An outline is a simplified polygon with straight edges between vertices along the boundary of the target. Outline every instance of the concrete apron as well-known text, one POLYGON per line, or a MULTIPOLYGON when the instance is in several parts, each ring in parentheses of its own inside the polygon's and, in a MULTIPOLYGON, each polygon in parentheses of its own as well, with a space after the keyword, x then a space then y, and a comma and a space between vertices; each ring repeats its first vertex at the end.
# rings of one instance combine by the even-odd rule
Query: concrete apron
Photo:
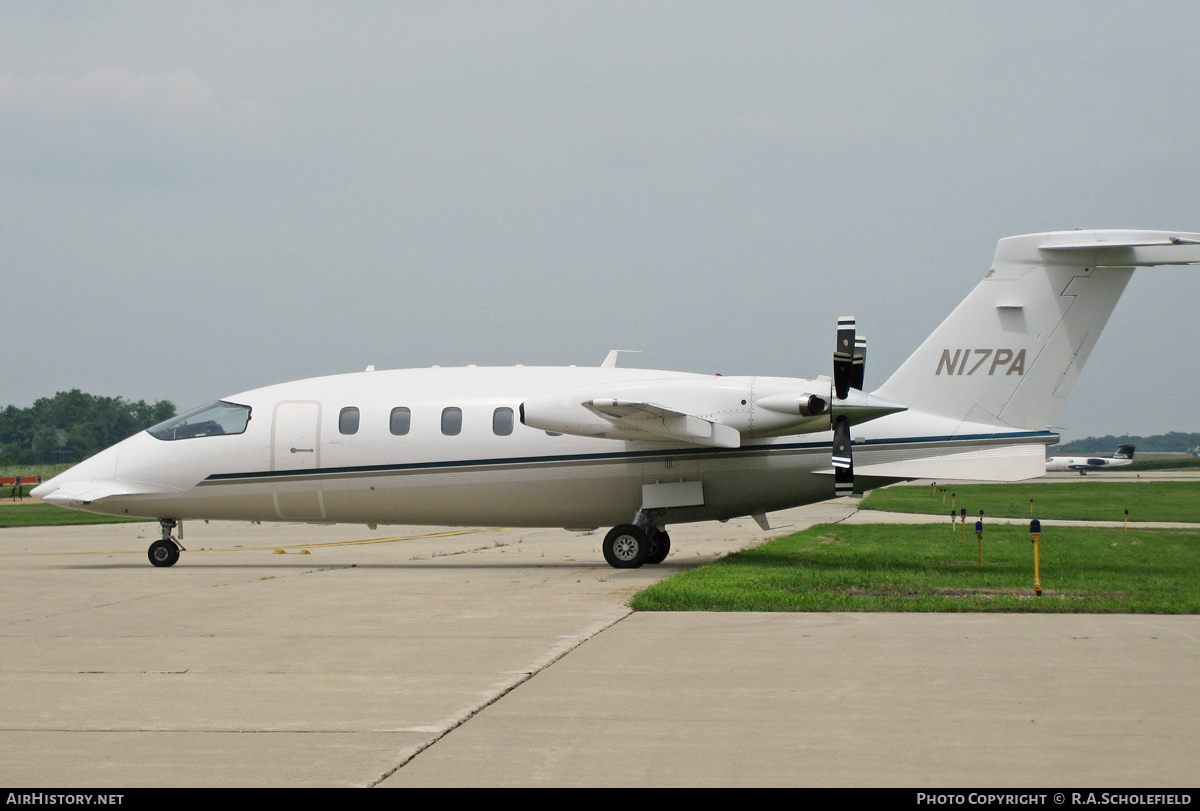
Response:
POLYGON ((373 785, 478 710, 628 613, 625 603, 634 592, 665 576, 762 540, 768 535, 748 519, 673 530, 674 552, 665 564, 618 572, 603 563, 600 532, 587 536, 556 530, 484 530, 419 527, 363 527, 188 522, 181 562, 169 570, 150 567, 144 550, 158 534, 156 523, 0 530, 5 597, 0 610, 0 779, 10 785, 102 786, 373 785))
POLYGON ((626 785, 1068 785, 1168 785, 1194 782, 1200 670, 1200 618, 1104 616, 628 614, 624 601, 649 582, 768 537, 851 514, 852 507, 834 502, 771 516, 779 531, 764 533, 749 520, 672 528, 675 553, 661 566, 615 572, 600 557, 601 533, 585 537, 557 530, 489 531, 188 523, 183 560, 174 569, 153 569, 144 556, 156 525, 113 525, 0 531, 6 597, 0 611, 0 779, 9 784, 69 786, 626 785))

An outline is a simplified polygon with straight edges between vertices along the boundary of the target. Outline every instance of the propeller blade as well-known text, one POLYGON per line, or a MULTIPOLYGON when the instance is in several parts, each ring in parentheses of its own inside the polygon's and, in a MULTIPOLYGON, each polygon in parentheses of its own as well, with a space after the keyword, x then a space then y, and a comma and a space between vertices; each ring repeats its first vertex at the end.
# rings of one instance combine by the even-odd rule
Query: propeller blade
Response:
POLYGON ((853 466, 851 446, 850 428, 848 420, 844 417, 838 417, 835 423, 832 450, 832 462, 835 474, 835 495, 839 497, 853 494, 854 485, 853 480, 853 466))
POLYGON ((856 346, 855 333, 855 317, 838 317, 837 342, 834 355, 834 392, 837 399, 845 399, 851 386, 852 374, 856 346))
POLYGON ((855 350, 853 358, 850 382, 850 388, 864 391, 865 360, 866 352, 866 340, 865 336, 858 335, 855 341, 855 350))

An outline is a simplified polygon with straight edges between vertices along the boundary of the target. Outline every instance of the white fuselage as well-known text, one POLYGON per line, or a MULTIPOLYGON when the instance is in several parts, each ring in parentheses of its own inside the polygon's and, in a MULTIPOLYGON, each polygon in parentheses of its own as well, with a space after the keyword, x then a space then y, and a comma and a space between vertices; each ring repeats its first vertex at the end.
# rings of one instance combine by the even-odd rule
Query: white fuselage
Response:
MULTIPOLYGON (((663 523, 722 519, 777 510, 833 497, 830 432, 754 437, 779 416, 756 402, 829 382, 757 377, 728 377, 648 370, 586 367, 463 367, 366 372, 303 380, 266 387, 223 398, 252 409, 243 433, 163 441, 143 431, 44 484, 43 498, 73 507, 112 514, 181 519, 223 519, 380 524, 601 527, 630 521, 643 505, 643 485, 702 482, 702 502, 669 508, 663 523), (537 397, 589 387, 669 391, 674 398, 687 388, 691 412, 740 426, 750 437, 737 448, 705 447, 684 442, 617 439, 547 432, 521 423, 521 405, 537 397), (455 435, 443 434, 442 415, 446 408, 461 409, 461 431, 455 435), (339 431, 339 416, 346 407, 359 409, 358 429, 350 435, 339 431), (495 409, 514 410, 512 433, 500 436, 494 429, 495 409), (390 416, 396 407, 410 410, 407 434, 392 434, 390 416)), ((886 466, 894 460, 944 458, 946 454, 1018 445, 1038 455, 1053 434, 984 426, 972 433, 961 420, 909 412, 880 418, 854 429, 855 465, 861 466, 860 491, 907 476, 886 466)))

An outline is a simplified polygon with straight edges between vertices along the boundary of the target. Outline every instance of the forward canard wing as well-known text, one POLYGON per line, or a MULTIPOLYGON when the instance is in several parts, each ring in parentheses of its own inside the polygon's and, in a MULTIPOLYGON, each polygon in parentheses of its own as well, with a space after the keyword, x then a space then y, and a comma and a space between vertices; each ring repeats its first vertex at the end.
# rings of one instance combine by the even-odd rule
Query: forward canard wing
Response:
POLYGON ((46 488, 52 481, 38 488, 38 497, 43 501, 63 507, 82 509, 93 503, 117 496, 162 494, 176 492, 176 488, 142 482, 121 481, 112 479, 95 479, 78 481, 46 488))

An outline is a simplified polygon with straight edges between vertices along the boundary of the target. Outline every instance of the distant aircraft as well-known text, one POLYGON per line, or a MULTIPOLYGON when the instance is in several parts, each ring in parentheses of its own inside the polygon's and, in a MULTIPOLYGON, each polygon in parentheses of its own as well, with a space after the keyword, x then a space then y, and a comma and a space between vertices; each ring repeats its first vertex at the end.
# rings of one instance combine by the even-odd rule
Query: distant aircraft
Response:
POLYGON ((1112 467, 1128 466, 1133 460, 1135 445, 1121 445, 1115 453, 1110 457, 1050 457, 1046 459, 1046 472, 1078 471, 1083 476, 1090 470, 1094 471, 1112 467))
POLYGON ((751 516, 768 529, 767 513, 914 478, 1014 481, 1045 475, 1045 446, 1058 441, 1051 426, 1135 267, 1200 263, 1200 235, 1144 231, 1067 231, 1011 237, 999 241, 993 264, 977 287, 877 391, 863 393, 865 346, 850 318, 839 320, 831 378, 738 377, 618 368, 614 352, 601 367, 439 368, 360 372, 291 382, 248 391, 192 410, 119 443, 34 489, 33 495, 52 503, 95 512, 158 518, 162 535, 147 552, 154 566, 171 566, 180 558, 183 520, 214 519, 331 523, 610 528, 601 546, 608 564, 621 569, 661 562, 670 550, 669 524, 751 516))

